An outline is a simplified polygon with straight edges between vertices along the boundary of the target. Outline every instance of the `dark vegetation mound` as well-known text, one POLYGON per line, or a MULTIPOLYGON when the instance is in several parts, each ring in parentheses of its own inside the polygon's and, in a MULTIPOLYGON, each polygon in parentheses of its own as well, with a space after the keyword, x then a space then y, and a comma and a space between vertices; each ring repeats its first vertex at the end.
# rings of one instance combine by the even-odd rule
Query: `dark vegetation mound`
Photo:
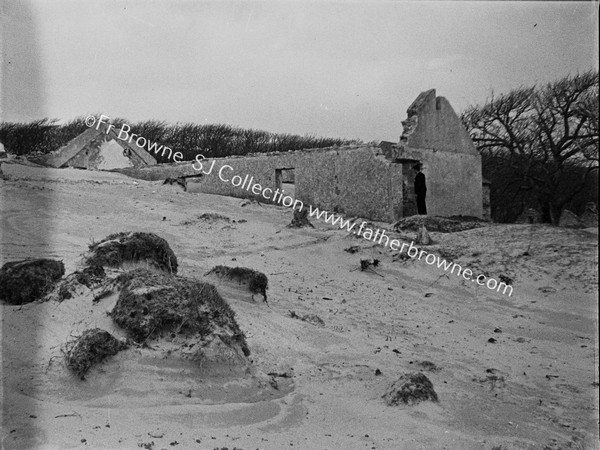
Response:
POLYGON ((462 216, 454 216, 450 218, 435 216, 416 215, 404 218, 393 224, 391 227, 397 231, 419 231, 424 225, 428 231, 447 233, 463 231, 475 228, 486 226, 486 222, 474 217, 462 216))
POLYGON ((262 273, 252 269, 241 267, 229 267, 220 265, 215 267, 204 275, 215 274, 220 277, 232 280, 237 280, 240 284, 243 283, 247 285, 250 291, 254 294, 261 293, 265 301, 267 300, 266 290, 268 289, 268 281, 267 276, 262 273))
POLYGON ((67 367, 83 380, 85 375, 92 366, 102 361, 105 357, 114 355, 128 346, 127 343, 117 339, 108 332, 98 328, 86 330, 79 338, 67 345, 66 359, 67 367))
POLYGON ((60 278, 64 275, 65 271, 63 262, 49 259, 35 259, 31 260, 27 260, 8 262, 0 268, 0 296, 6 303, 16 305, 24 304, 32 302, 41 298, 51 290, 60 278))
POLYGON ((314 228, 314 227, 308 218, 308 210, 306 209, 298 210, 294 209, 293 218, 291 222, 288 226, 290 228, 298 228, 309 227, 314 228))
POLYGON ((176 257, 166 240, 152 233, 136 232, 120 232, 108 236, 100 242, 90 245, 89 249, 92 254, 87 258, 86 263, 88 267, 101 266, 118 267, 127 262, 145 262, 154 268, 171 273, 177 273, 178 265, 176 257))
POLYGON ((118 325, 125 329, 138 342, 167 333, 181 333, 198 334, 202 337, 213 335, 218 336, 223 343, 231 347, 239 348, 246 357, 250 353, 245 337, 235 319, 235 313, 221 296, 213 285, 195 280, 142 269, 138 269, 119 275, 117 281, 122 287, 118 300, 110 315, 118 325))
POLYGON ((412 405, 428 400, 438 402, 438 397, 430 380, 422 373, 409 373, 403 375, 391 385, 387 392, 382 396, 388 406, 395 406, 401 403, 412 405))

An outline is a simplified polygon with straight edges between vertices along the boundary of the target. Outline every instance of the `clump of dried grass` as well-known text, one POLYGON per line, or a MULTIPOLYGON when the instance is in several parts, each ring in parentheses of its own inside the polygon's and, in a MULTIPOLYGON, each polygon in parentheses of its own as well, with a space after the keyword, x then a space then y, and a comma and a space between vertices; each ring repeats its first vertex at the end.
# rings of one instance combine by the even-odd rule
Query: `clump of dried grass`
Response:
POLYGON ((100 266, 118 267, 127 262, 145 262, 150 266, 171 273, 177 273, 178 263, 175 255, 166 240, 153 233, 137 232, 120 232, 108 236, 102 240, 89 246, 91 255, 86 258, 86 263, 87 267, 100 266))
POLYGON ((419 372, 415 373, 408 373, 403 375, 391 385, 387 392, 382 396, 388 406, 395 406, 401 403, 412 405, 429 400, 434 402, 438 402, 438 397, 430 380, 422 373, 419 372))
POLYGON ((41 298, 49 292, 65 273, 64 262, 48 259, 30 259, 26 260, 8 262, 0 268, 0 298, 8 304, 19 305, 33 302, 41 298))
POLYGON ((167 332, 198 334, 203 338, 216 333, 222 342, 228 345, 239 347, 247 357, 250 353, 244 335, 236 321, 234 312, 229 305, 220 295, 213 285, 200 281, 142 269, 137 269, 120 275, 116 281, 123 287, 115 306, 110 314, 114 321, 128 332, 132 338, 140 342, 167 332))
POLYGON ((78 338, 74 341, 67 344, 65 352, 67 367, 83 380, 91 367, 100 362, 108 356, 112 356, 116 354, 120 351, 128 347, 127 343, 117 339, 108 332, 98 328, 87 330, 78 338))
POLYGON ((214 267, 204 275, 214 274, 220 277, 232 280, 237 280, 240 284, 243 283, 247 285, 250 291, 254 294, 262 294, 265 302, 267 299, 266 291, 268 288, 268 280, 267 276, 260 272, 249 268, 241 267, 230 267, 219 265, 214 267))

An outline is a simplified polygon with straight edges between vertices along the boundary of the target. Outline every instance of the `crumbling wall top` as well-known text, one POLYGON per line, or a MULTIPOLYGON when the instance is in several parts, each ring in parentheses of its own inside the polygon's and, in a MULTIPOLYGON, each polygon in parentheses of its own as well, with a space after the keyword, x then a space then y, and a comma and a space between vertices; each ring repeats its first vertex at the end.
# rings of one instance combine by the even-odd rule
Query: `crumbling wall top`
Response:
POLYGON ((478 153, 466 129, 448 101, 443 97, 437 97, 435 88, 421 93, 409 107, 407 111, 408 118, 402 122, 403 132, 400 138, 400 146, 405 147, 418 148, 477 155, 478 153))

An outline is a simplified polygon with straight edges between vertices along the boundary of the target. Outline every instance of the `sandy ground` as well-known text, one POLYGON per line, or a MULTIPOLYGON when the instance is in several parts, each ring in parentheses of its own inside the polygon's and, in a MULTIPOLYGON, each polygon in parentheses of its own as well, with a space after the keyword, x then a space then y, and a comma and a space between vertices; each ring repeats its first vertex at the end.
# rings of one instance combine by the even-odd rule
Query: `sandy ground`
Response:
POLYGON ((216 264, 251 267, 269 277, 268 302, 251 302, 243 289, 214 280, 235 311, 247 338, 256 371, 290 375, 274 378, 276 386, 251 379, 210 376, 188 363, 152 358, 151 351, 127 350, 95 367, 84 382, 65 371, 61 347, 86 329, 97 326, 119 334, 106 315, 114 298, 92 304, 91 297, 2 307, 2 448, 80 448, 283 449, 535 449, 598 448, 597 230, 567 230, 548 226, 497 225, 451 234, 431 233, 435 242, 427 251, 440 252, 464 266, 513 279, 513 296, 494 292, 416 260, 399 260, 394 252, 314 220, 315 229, 288 229, 292 214, 288 208, 254 204, 245 205, 241 199, 183 192, 179 187, 135 180, 111 173, 45 169, 3 163, 1 246, 1 263, 26 257, 62 258, 68 273, 76 270, 89 244, 117 231, 153 231, 168 241, 179 259, 181 275, 200 278, 216 264), (440 401, 388 408, 380 396, 403 373, 421 370, 431 379, 440 401), (324 327, 290 318, 289 311, 320 316, 324 327), (361 258, 379 258, 377 273, 358 271, 361 258), (198 220, 202 213, 218 213, 232 220, 198 220), (343 251, 350 246, 361 246, 357 254, 343 251))

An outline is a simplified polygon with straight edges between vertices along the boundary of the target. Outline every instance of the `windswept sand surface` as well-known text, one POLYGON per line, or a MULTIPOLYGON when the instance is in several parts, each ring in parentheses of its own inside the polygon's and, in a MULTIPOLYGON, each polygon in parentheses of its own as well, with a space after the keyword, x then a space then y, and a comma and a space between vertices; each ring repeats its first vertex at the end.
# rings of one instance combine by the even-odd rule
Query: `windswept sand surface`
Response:
POLYGON ((399 260, 392 251, 314 220, 315 229, 288 229, 292 214, 288 208, 245 203, 240 199, 183 192, 179 187, 135 180, 111 173, 41 169, 3 163, 1 246, 1 263, 26 257, 62 258, 68 273, 76 270, 88 245, 118 231, 150 231, 166 239, 179 259, 181 275, 201 279, 214 265, 245 266, 265 273, 269 277, 268 303, 231 283, 211 279, 231 305, 247 338, 256 371, 290 376, 246 378, 209 377, 192 364, 152 358, 152 349, 124 351, 92 369, 85 382, 67 372, 60 347, 88 328, 99 327, 123 335, 106 315, 116 300, 110 297, 93 304, 90 296, 21 306, 2 305, 2 448, 28 448, 279 449, 585 449, 598 446, 597 230, 567 230, 547 226, 495 225, 452 234, 431 233, 434 243, 427 251, 442 254, 465 267, 512 279, 514 291, 510 298, 416 260, 399 260), (440 403, 425 402, 414 406, 387 407, 381 396, 402 373, 421 370, 431 379, 440 403), (324 321, 324 327, 289 317, 291 309, 299 315, 316 314, 324 321), (359 271, 362 258, 380 259, 376 272, 359 271), (202 213, 216 213, 231 219, 199 220, 202 213), (361 251, 352 254, 343 250, 358 245, 361 251))

